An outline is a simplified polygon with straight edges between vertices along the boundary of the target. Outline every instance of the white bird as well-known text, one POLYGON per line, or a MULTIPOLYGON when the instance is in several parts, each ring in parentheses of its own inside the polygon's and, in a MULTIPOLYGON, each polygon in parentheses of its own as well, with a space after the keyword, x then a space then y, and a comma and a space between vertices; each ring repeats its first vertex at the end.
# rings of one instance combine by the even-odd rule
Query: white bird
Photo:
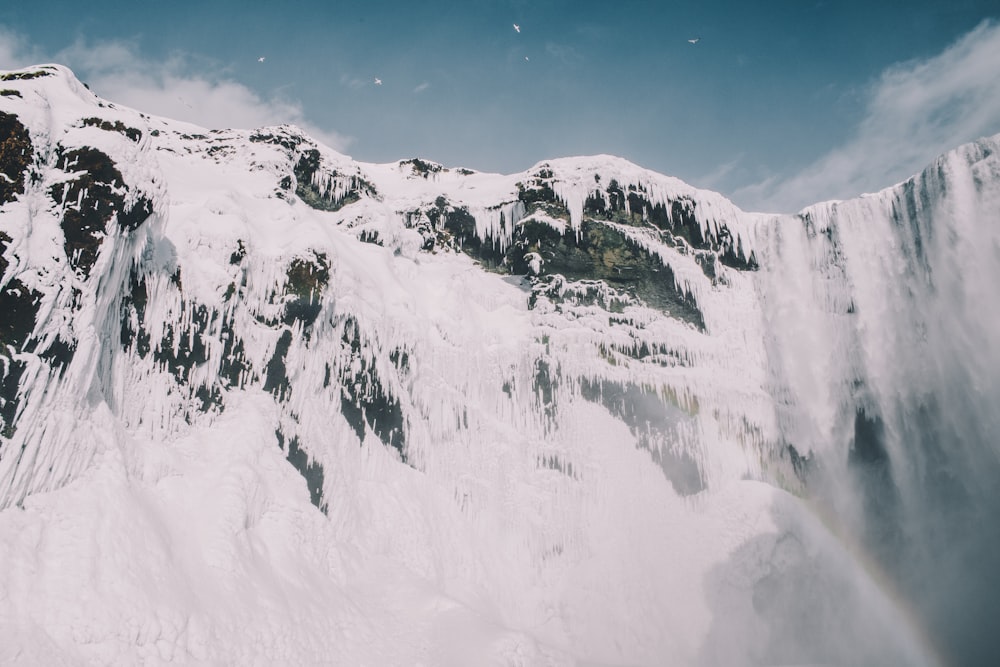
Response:
POLYGON ((376 77, 374 80, 374 84, 377 85, 381 86, 382 85, 382 81, 381 79, 376 77))
POLYGON ((530 61, 529 57, 527 56, 524 57, 525 61, 530 61))
POLYGON ((263 57, 260 57, 256 60, 260 63, 262 63, 265 61, 265 57, 261 56, 263 57))
POLYGON ((521 30, 519 25, 515 23, 513 26, 514 30, 518 33, 520 33, 521 30))
POLYGON ((687 41, 692 44, 697 44, 700 40, 701 38, 699 37, 695 37, 697 38, 688 39, 687 41))

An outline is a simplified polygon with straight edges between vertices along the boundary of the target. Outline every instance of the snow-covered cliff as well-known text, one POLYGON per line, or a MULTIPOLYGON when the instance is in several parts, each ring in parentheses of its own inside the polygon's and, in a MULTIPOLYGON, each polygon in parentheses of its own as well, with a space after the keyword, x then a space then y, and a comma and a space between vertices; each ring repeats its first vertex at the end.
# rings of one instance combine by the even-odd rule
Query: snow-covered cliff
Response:
POLYGON ((948 591, 922 592, 913 584, 939 561, 936 532, 974 514, 993 508, 1000 365, 990 287, 1000 283, 997 137, 961 148, 904 185, 854 201, 823 204, 786 217, 744 213, 722 197, 608 156, 552 160, 510 177, 449 168, 416 159, 380 165, 357 162, 317 144, 294 127, 210 131, 122 108, 93 95, 63 67, 45 66, 0 75, 0 344, 0 544, 0 660, 25 663, 102 662, 413 664, 765 664, 799 662, 932 664, 938 658, 923 634, 948 591), (908 570, 881 572, 914 544, 926 549, 908 570))

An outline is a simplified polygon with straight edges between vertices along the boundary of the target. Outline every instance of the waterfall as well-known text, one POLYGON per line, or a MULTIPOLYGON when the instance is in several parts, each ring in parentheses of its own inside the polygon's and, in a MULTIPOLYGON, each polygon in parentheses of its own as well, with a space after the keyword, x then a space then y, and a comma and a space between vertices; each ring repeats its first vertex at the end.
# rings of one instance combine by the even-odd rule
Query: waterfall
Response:
POLYGON ((994 653, 990 628, 1000 613, 1000 577, 994 564, 1000 559, 1000 483, 1000 301, 995 291, 1000 282, 1000 188, 997 181, 997 139, 974 143, 943 156, 922 173, 896 187, 851 201, 820 204, 769 228, 761 285, 772 379, 780 394, 792 397, 781 409, 782 436, 799 451, 813 453, 809 482, 822 506, 861 544, 935 646, 954 664, 986 664, 994 653))

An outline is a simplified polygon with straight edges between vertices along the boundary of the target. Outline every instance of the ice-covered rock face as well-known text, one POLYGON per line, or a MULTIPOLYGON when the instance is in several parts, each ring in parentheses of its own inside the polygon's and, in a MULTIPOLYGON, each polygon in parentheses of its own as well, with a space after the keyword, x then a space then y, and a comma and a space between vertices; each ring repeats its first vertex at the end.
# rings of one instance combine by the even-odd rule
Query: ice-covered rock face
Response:
POLYGON ((949 155, 918 178, 883 193, 781 217, 744 213, 723 198, 609 156, 553 160, 511 177, 449 168, 416 159, 381 165, 360 163, 317 144, 293 127, 210 131, 117 107, 93 95, 63 67, 46 66, 2 75, 0 105, 0 507, 0 661, 136 660, 403 663, 571 664, 580 661, 642 664, 935 663, 922 624, 945 628, 932 639, 952 656, 976 656, 989 640, 967 641, 945 615, 966 599, 991 619, 989 601, 964 589, 978 551, 996 549, 997 538, 966 530, 995 508, 998 358, 990 287, 999 280, 997 140, 986 140, 949 155), (920 585, 943 562, 940 585, 920 585))

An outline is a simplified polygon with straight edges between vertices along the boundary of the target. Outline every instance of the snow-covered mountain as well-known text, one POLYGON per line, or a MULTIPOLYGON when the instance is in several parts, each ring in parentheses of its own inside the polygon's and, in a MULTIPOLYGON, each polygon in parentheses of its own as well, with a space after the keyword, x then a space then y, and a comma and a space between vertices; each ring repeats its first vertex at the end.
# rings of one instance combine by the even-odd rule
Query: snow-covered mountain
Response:
POLYGON ((319 145, 294 127, 211 131, 117 106, 94 95, 64 67, 42 66, 0 75, 0 662, 25 664, 132 663, 274 664, 936 664, 942 657, 972 663, 992 655, 985 629, 998 611, 1000 538, 995 526, 1000 466, 1000 314, 1000 135, 962 147, 903 184, 856 200, 819 204, 791 217, 742 212, 723 197, 609 156, 552 160, 510 176, 447 168, 418 159, 367 165, 319 145))

